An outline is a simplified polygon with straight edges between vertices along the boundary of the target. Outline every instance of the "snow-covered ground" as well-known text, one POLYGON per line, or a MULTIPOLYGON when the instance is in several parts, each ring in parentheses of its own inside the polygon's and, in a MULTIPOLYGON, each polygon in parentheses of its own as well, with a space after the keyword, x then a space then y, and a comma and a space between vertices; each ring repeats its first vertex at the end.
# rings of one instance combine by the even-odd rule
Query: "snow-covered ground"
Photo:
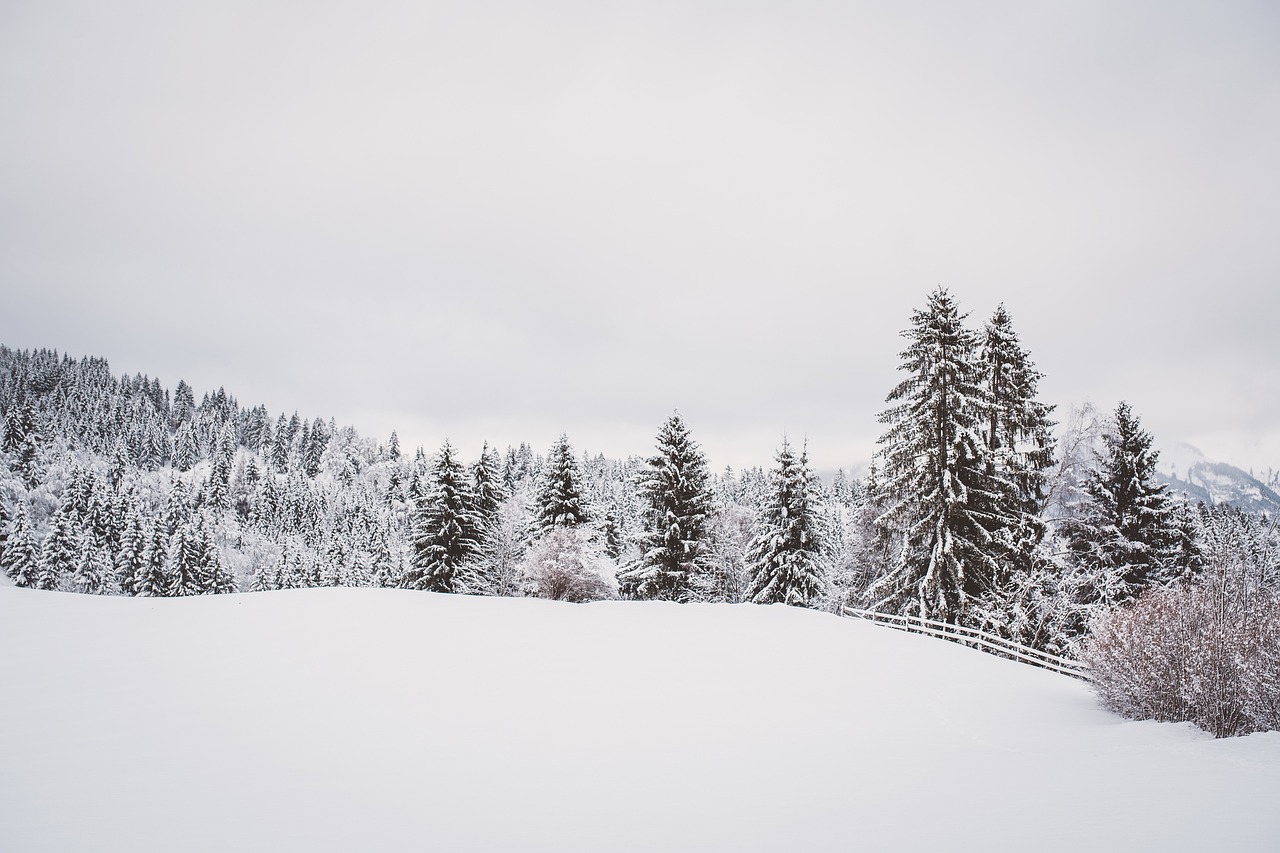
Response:
POLYGON ((1072 680, 939 641, 787 607, 606 603, 578 606, 535 600, 484 599, 388 590, 326 589, 167 600, 87 597, 0 587, 0 851, 455 851, 1194 850, 1280 850, 1280 733, 1216 742, 1187 725, 1125 722, 1099 709, 1087 687, 1072 680))

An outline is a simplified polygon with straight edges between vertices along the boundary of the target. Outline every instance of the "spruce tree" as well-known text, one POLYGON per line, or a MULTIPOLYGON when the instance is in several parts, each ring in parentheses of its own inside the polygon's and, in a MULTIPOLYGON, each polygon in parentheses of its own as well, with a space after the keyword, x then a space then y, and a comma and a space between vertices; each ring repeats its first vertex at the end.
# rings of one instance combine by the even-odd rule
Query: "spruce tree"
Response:
POLYGON ((176 436, 172 461, 174 467, 183 472, 189 471, 200 458, 199 441, 194 425, 189 421, 182 424, 179 428, 176 436))
POLYGON ((1158 454, 1152 447, 1152 438, 1142 427, 1128 404, 1121 401, 1116 410, 1111 431, 1105 436, 1106 454, 1100 466, 1091 470, 1085 481, 1086 496, 1077 514, 1064 527, 1072 563, 1097 574, 1095 580, 1082 589, 1083 603, 1109 605, 1131 599, 1149 585, 1168 583, 1183 573, 1178 560, 1182 537, 1175 507, 1155 479, 1158 454))
POLYGON ((130 502, 120 539, 120 545, 114 559, 116 574, 121 590, 127 595, 138 595, 138 585, 145 571, 147 539, 140 510, 136 503, 130 502))
POLYGON ((478 548, 480 534, 473 508, 473 498, 466 470, 457 458, 451 445, 446 441, 432 465, 426 494, 419 503, 413 522, 413 552, 410 566, 404 577, 404 584, 407 588, 441 592, 455 592, 458 569, 478 548))
POLYGON ((986 398, 986 418, 982 430, 991 482, 999 492, 997 511, 986 517, 995 569, 988 588, 976 590, 972 623, 991 631, 1012 637, 1011 620, 1015 620, 1030 577, 1044 572, 1043 560, 1037 550, 1048 531, 1041 517, 1046 500, 1047 471, 1054 463, 1053 422, 1049 418, 1052 408, 1038 401, 1037 390, 1041 375, 1022 346, 1005 306, 1000 305, 982 332, 979 362, 986 398))
POLYGON ((497 522, 500 505, 511 495, 502 478, 501 460, 496 450, 490 449, 487 442, 483 446, 481 456, 472 468, 472 484, 473 506, 478 523, 486 533, 497 522))
POLYGON ((142 567, 134 582, 132 594, 142 597, 160 597, 173 595, 176 585, 169 570, 168 555, 169 539, 162 524, 157 520, 147 536, 147 542, 143 555, 142 567))
POLYGON ((797 459, 785 438, 776 458, 777 466, 771 474, 768 495, 757 519, 756 533, 748 547, 745 559, 749 575, 746 599, 756 603, 781 603, 808 607, 824 593, 826 586, 825 572, 822 562, 823 527, 820 504, 820 487, 808 464, 806 450, 797 459))
POLYGON ((894 405, 879 417, 889 430, 882 436, 882 493, 889 506, 879 522, 902 537, 902 549, 886 574, 874 582, 866 594, 875 608, 951 622, 963 621, 970 598, 990 591, 999 566, 989 531, 1002 525, 1001 497, 1010 491, 989 464, 982 429, 989 421, 990 408, 976 356, 977 337, 963 326, 964 317, 948 292, 940 288, 930 295, 925 310, 914 312, 912 326, 902 334, 910 341, 899 368, 909 374, 886 398, 894 405))
POLYGON ((29 522, 25 501, 19 501, 14 510, 7 528, 7 537, 3 553, 0 557, 0 567, 17 587, 33 587, 37 585, 40 562, 40 552, 32 529, 29 522))
POLYGON ((642 518, 644 529, 639 541, 641 554, 638 560, 624 569, 618 576, 621 593, 628 598, 688 601, 695 597, 699 574, 703 571, 707 544, 707 521, 711 498, 708 483, 708 462, 677 412, 662 425, 657 438, 657 453, 649 458, 640 480, 640 489, 646 505, 642 518))
POLYGON ((203 591, 203 557, 202 548, 195 532, 195 523, 187 520, 179 529, 169 544, 167 572, 170 582, 170 595, 181 596, 200 595, 203 591))
POLYGON ((50 521, 50 528, 41 547, 40 562, 36 577, 35 588, 47 590, 60 589, 63 579, 75 572, 81 549, 81 538, 77 531, 79 527, 73 508, 64 503, 54 514, 50 521))
POLYGON ((1039 380, 1044 376, 1035 367, 1013 328, 1010 316, 1002 303, 985 327, 980 358, 988 405, 984 436, 986 446, 1006 469, 1008 477, 1016 487, 1022 511, 1037 515, 1043 508, 1046 472, 1054 463, 1053 422, 1050 418, 1053 407, 1041 403, 1037 397, 1039 380))
POLYGON ((98 595, 108 593, 111 588, 111 579, 112 569, 110 560, 103 548, 89 537, 83 537, 81 550, 69 579, 69 586, 72 591, 81 593, 98 595))
POLYGON ((536 501, 536 526, 541 530, 549 530, 555 527, 573 527, 587 522, 589 518, 581 492, 579 468, 566 435, 562 434, 551 449, 536 501))

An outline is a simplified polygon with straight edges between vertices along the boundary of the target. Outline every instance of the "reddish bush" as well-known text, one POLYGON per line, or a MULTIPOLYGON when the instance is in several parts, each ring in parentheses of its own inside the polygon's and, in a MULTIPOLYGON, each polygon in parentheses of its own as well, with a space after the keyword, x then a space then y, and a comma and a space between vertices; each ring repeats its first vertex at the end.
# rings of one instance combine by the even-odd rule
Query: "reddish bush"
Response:
POLYGON ((1239 566, 1219 564, 1197 584, 1151 590, 1131 604, 1107 612, 1094 622, 1089 638, 1081 645, 1081 657, 1091 668, 1098 694, 1107 707, 1129 718, 1192 722, 1220 738, 1280 728, 1280 598, 1275 593, 1258 591, 1239 566))

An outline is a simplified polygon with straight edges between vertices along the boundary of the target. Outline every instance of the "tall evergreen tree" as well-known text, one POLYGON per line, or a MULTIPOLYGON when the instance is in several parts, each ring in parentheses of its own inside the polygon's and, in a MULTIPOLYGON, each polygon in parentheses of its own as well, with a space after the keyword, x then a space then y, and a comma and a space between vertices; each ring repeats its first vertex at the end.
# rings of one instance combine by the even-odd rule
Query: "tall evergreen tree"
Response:
POLYGON ((618 578, 622 594, 628 598, 690 601, 695 595, 698 577, 703 570, 707 539, 707 521, 711 499, 706 459, 677 412, 662 425, 657 438, 657 453, 647 461, 647 469, 641 473, 640 487, 646 505, 643 517, 644 531, 640 539, 641 554, 638 560, 621 571, 618 578))
POLYGON ((510 494, 503 480, 501 462, 496 450, 490 448, 486 441, 478 460, 472 468, 472 485, 473 507, 482 531, 486 531, 497 522, 500 505, 510 494))
POLYGON ((566 435, 562 434, 551 449, 536 501, 536 526, 543 531, 555 527, 573 527, 587 522, 589 518, 581 491, 579 467, 566 435))
POLYGON ((1013 328, 1012 319, 1001 304, 984 329, 980 357, 983 380, 988 404, 983 436, 993 462, 1003 468, 1005 476, 1016 489, 1014 497, 1019 503, 1018 510, 1026 514, 1037 515, 1044 508, 1046 471, 1054 464, 1053 422, 1050 417, 1053 408, 1037 400, 1038 384, 1043 375, 1035 367, 1013 328))
POLYGON ((171 583, 170 594, 176 596, 200 595, 203 591, 203 556, 201 544, 196 536, 194 521, 186 521, 169 542, 167 573, 171 583))
POLYGON ((988 469, 993 486, 999 491, 998 510, 985 518, 995 567, 986 590, 978 589, 971 623, 1012 638, 1011 618, 1026 607, 1020 604, 1029 581, 1047 568, 1038 549, 1048 531, 1041 517, 1045 505, 1047 473, 1054 463, 1054 440, 1050 415, 1052 408, 1038 401, 1037 390, 1041 375, 1022 346, 1005 306, 1000 305, 982 332, 979 364, 986 397, 986 421, 982 429, 988 469))
POLYGON ((1155 479, 1158 454, 1152 447, 1152 438, 1142 427, 1128 404, 1121 401, 1116 410, 1111 432, 1106 436, 1106 455, 1099 467, 1092 469, 1086 479, 1084 504, 1064 528, 1073 564, 1099 573, 1096 580, 1084 588, 1085 603, 1108 605, 1131 599, 1149 585, 1169 582, 1183 573, 1178 561, 1182 537, 1175 507, 1155 479))
POLYGON ((989 531, 1001 525, 1001 498, 1010 491, 988 464, 986 445, 981 431, 989 421, 989 403, 975 355, 977 342, 949 293, 940 288, 930 295, 925 310, 914 312, 912 326, 902 334, 910 341, 899 369, 909 374, 887 397, 892 406, 879 417, 889 428, 882 438, 882 493, 889 505, 880 523, 901 535, 902 549, 887 573, 872 584, 867 594, 874 607, 951 622, 962 622, 970 598, 989 591, 999 567, 989 531))
POLYGON ((135 501, 130 503, 122 529, 119 548, 115 556, 115 569, 121 590, 127 595, 137 595, 138 585, 145 571, 146 561, 147 533, 144 528, 140 509, 135 501))
POLYGON ((0 557, 0 568, 18 587, 32 587, 37 585, 40 560, 40 552, 28 516, 25 501, 20 500, 14 510, 7 528, 7 537, 3 553, 0 557))
POLYGON ((480 533, 473 509, 474 500, 466 470, 457 458, 451 445, 446 441, 436 458, 431 470, 427 493, 420 502, 413 523, 413 550, 411 564, 404 577, 404 585, 409 588, 440 592, 454 592, 457 573, 464 561, 473 554, 478 546, 480 533))
POLYGON ((111 591, 111 582, 112 566, 106 551, 90 537, 83 537, 80 553, 69 579, 69 585, 72 591, 86 594, 101 595, 111 591))
POLYGON ((777 467, 772 473, 768 497, 757 519, 756 533, 748 547, 746 557, 749 578, 746 596, 749 601, 762 604, 773 603, 808 606, 822 595, 826 587, 826 579, 821 557, 823 536, 819 484, 808 463, 806 450, 797 458, 785 439, 776 457, 777 467))
POLYGON ((150 531, 143 554, 142 568, 133 584, 132 594, 142 597, 161 597, 173 594, 176 586, 174 580, 169 571, 168 552, 169 539, 162 524, 157 520, 150 531))
POLYGON ((35 589, 54 590, 61 588, 63 579, 74 573, 81 550, 81 538, 77 531, 79 527, 73 508, 64 503, 54 514, 50 521, 50 528, 41 547, 40 562, 36 578, 35 589))

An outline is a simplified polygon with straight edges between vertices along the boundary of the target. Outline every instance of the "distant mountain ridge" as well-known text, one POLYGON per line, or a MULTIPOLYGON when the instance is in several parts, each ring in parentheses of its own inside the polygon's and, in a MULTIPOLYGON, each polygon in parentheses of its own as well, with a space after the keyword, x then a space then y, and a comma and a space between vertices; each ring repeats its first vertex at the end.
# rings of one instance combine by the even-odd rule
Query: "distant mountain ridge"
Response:
POLYGON ((1269 486, 1246 471, 1227 463, 1209 460, 1194 446, 1181 442, 1161 450, 1157 478, 1173 492, 1186 494, 1190 499, 1212 505, 1229 504, 1248 511, 1274 513, 1280 510, 1280 495, 1269 486))

